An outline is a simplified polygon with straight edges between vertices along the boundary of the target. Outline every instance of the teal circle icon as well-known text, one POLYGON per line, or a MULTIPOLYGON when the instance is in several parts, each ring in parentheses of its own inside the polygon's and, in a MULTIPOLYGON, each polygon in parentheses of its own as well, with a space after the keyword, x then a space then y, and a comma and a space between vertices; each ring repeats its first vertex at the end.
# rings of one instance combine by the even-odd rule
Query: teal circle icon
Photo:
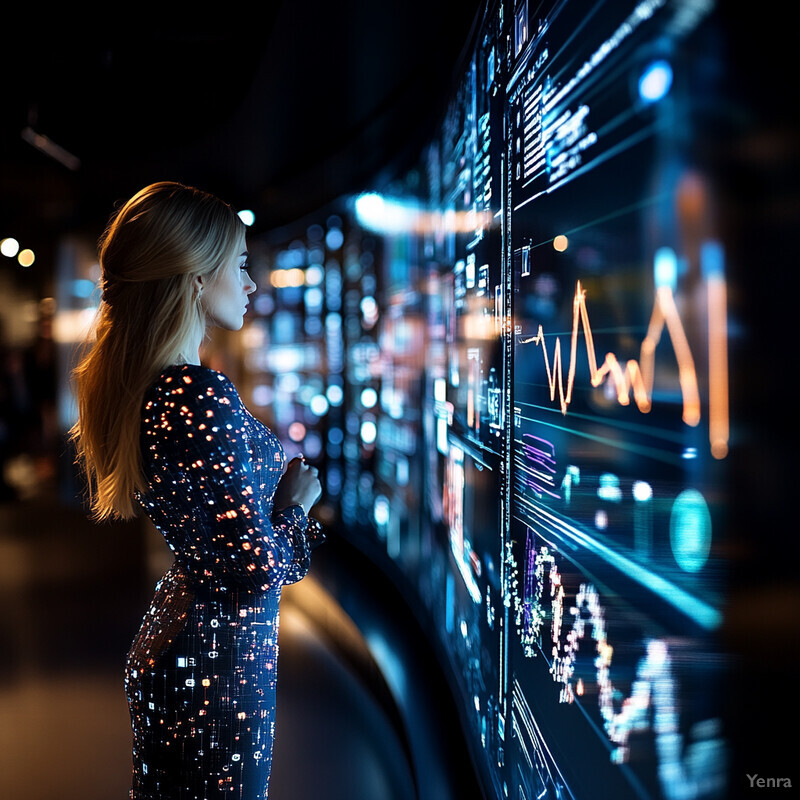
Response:
POLYGON ((689 489, 679 494, 672 507, 670 519, 670 537, 671 545, 676 562, 684 571, 694 573, 699 571, 706 563, 710 550, 712 532, 711 515, 707 504, 700 491, 689 489))

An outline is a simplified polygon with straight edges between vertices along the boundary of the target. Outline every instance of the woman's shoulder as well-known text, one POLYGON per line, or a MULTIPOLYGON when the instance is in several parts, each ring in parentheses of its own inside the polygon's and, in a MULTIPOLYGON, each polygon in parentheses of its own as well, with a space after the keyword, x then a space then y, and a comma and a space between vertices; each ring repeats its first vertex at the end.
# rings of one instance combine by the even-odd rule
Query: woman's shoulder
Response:
POLYGON ((205 365, 187 364, 169 365, 159 374, 146 393, 146 401, 169 397, 174 400, 180 397, 186 401, 216 398, 239 398, 236 390, 229 378, 220 372, 205 365))

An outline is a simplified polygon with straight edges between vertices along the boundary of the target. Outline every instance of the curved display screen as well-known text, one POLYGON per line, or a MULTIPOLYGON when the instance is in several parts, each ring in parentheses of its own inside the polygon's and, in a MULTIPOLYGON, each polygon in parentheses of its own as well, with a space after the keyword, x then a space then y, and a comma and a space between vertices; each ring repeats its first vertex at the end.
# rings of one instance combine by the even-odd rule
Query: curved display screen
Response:
MULTIPOLYGON (((470 53, 435 137, 403 180, 354 197, 348 209, 274 257, 272 286, 306 313, 305 337, 313 346, 291 352, 308 387, 305 423, 291 437, 306 453, 325 461, 326 493, 345 529, 374 541, 395 566, 446 655, 486 793, 499 799, 725 798, 731 745, 722 710, 726 660, 720 649, 727 583, 725 552, 733 424, 729 397, 735 358, 728 294, 729 248, 719 215, 714 146, 720 115, 725 40, 712 2, 695 0, 564 0, 489 3, 476 22, 470 53), (297 283, 279 287, 298 268, 297 283)), ((284 383, 292 370, 271 366, 284 383)))

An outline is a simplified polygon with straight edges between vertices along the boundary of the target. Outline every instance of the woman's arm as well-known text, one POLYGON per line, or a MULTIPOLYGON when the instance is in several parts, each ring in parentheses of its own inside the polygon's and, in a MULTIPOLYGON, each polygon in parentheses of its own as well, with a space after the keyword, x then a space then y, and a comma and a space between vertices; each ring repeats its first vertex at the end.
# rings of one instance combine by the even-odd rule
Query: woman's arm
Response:
POLYGON ((213 370, 198 368, 174 374, 146 409, 144 420, 145 459, 151 464, 153 491, 143 500, 162 506, 163 518, 170 528, 163 533, 178 559, 203 583, 262 592, 295 576, 302 564, 307 572, 309 544, 304 535, 308 520, 302 505, 289 507, 272 517, 270 497, 262 497, 253 468, 245 432, 245 413, 235 389, 228 379, 213 370))
POLYGON ((289 584, 299 581, 306 575, 310 567, 311 550, 322 542, 325 538, 319 523, 308 517, 310 510, 320 497, 321 491, 317 469, 305 463, 304 458, 295 458, 289 464, 277 487, 274 497, 274 506, 273 521, 279 524, 287 522, 291 525, 291 520, 305 519, 304 536, 295 551, 295 556, 284 583, 289 584))

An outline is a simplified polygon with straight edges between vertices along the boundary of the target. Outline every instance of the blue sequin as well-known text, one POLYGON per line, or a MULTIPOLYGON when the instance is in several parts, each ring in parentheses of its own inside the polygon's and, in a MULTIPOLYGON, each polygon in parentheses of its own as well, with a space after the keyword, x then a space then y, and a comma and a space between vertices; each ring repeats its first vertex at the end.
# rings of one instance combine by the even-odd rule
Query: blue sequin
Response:
POLYGON ((300 505, 273 512, 272 500, 286 461, 278 438, 246 410, 231 382, 222 374, 201 366, 183 365, 166 369, 148 392, 143 405, 141 444, 148 490, 137 498, 174 553, 175 563, 157 584, 155 596, 127 658, 126 687, 133 728, 133 765, 132 800, 195 800, 216 798, 267 799, 274 737, 280 595, 282 586, 299 580, 308 572, 311 549, 319 540, 300 505))

